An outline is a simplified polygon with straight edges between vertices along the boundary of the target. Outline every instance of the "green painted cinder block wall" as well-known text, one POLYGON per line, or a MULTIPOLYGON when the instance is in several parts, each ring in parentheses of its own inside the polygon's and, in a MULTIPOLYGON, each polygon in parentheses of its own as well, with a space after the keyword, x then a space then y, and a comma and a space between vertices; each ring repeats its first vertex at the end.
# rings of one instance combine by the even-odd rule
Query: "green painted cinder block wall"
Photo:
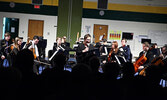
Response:
POLYGON ((58 16, 57 37, 67 36, 65 37, 67 37, 67 41, 70 42, 70 46, 73 47, 73 45, 76 41, 77 36, 77 32, 81 33, 81 29, 82 17, 83 0, 61 0, 59 1, 58 16))

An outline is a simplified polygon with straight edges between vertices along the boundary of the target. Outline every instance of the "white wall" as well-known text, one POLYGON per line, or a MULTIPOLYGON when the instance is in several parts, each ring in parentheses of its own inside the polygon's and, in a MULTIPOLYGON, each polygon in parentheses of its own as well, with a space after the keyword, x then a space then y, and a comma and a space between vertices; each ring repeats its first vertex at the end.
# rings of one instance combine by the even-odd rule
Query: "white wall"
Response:
MULTIPOLYGON (((140 42, 138 40, 138 36, 141 35, 147 35, 150 30, 160 30, 167 31, 167 24, 152 23, 140 22, 123 21, 111 20, 107 20, 93 19, 83 18, 82 20, 81 37, 82 37, 86 34, 85 31, 85 26, 91 26, 90 33, 93 37, 93 32, 94 24, 97 24, 108 25, 108 34, 110 30, 126 32, 132 32, 134 33, 133 40, 129 40, 128 43, 130 45, 133 56, 138 56, 139 52, 142 50, 142 46, 140 42)), ((0 12, 0 39, 2 38, 3 24, 3 17, 15 18, 19 18, 19 36, 24 38, 23 42, 27 40, 28 32, 28 21, 29 19, 40 20, 44 20, 44 28, 43 32, 44 39, 47 39, 47 45, 46 52, 46 56, 48 56, 48 50, 52 49, 53 45, 56 40, 57 27, 53 27, 56 26, 57 26, 57 16, 47 16, 43 15, 27 14, 16 13, 0 12)), ((119 46, 122 44, 118 40, 119 46)))
MULTIPOLYGON (((82 37, 86 34, 85 30, 85 26, 91 26, 90 32, 91 36, 93 36, 93 32, 94 24, 108 25, 108 32, 109 34, 109 30, 119 31, 126 32, 132 32, 134 33, 133 40, 128 40, 128 43, 126 44, 129 44, 132 52, 133 56, 138 56, 140 51, 142 51, 142 46, 140 41, 139 43, 138 36, 141 35, 147 35, 150 30, 160 30, 167 31, 167 24, 152 23, 140 22, 123 21, 110 20, 106 20, 94 19, 83 18, 82 21, 82 28, 81 37, 82 37)), ((119 39, 118 44, 119 42, 119 46, 121 45, 121 41, 119 39)))
POLYGON ((40 20, 44 20, 44 26, 43 35, 44 39, 47 39, 47 44, 46 53, 46 57, 48 54, 48 50, 52 49, 53 48, 53 44, 56 40, 57 27, 53 27, 56 26, 57 26, 57 16, 49 16, 41 15, 29 14, 13 13, 4 12, 0 12, 0 38, 2 38, 3 26, 3 17, 14 18, 18 18, 19 20, 19 36, 24 38, 23 42, 24 40, 25 42, 27 41, 28 31, 28 23, 29 19, 40 20))

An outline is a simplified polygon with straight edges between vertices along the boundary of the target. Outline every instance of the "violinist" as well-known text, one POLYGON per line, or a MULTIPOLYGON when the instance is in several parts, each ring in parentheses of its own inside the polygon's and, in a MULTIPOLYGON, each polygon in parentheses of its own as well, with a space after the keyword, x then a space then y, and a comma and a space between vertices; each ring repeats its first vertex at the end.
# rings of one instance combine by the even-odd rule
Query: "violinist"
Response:
POLYGON ((84 58, 90 54, 92 54, 94 49, 94 47, 91 43, 90 45, 91 41, 91 35, 90 34, 86 34, 84 37, 84 39, 83 43, 79 43, 78 46, 77 50, 76 51, 77 58, 77 62, 80 62, 82 58, 84 58))
POLYGON ((152 63, 150 62, 154 59, 153 54, 150 49, 149 47, 149 43, 148 42, 144 42, 142 45, 143 49, 144 50, 139 53, 139 57, 143 56, 141 55, 146 55, 144 56, 148 59, 144 62, 143 63, 143 64, 138 67, 138 69, 139 71, 143 69, 144 67, 148 67, 148 65, 152 63))
POLYGON ((16 37, 14 42, 11 46, 11 50, 10 55, 11 55, 12 65, 14 65, 16 58, 17 53, 21 50, 22 39, 21 39, 18 37, 16 37))
POLYGON ((116 57, 115 59, 115 55, 118 55, 119 54, 118 43, 117 41, 113 41, 112 44, 112 46, 108 56, 108 61, 109 63, 116 62, 117 62, 116 57))
POLYGON ((0 61, 0 67, 4 67, 3 66, 4 61, 6 58, 9 63, 9 66, 11 66, 11 58, 9 54, 11 50, 10 47, 11 43, 12 45, 11 36, 9 32, 6 32, 4 36, 5 38, 1 40, 0 41, 0 58, 1 56, 0 61))

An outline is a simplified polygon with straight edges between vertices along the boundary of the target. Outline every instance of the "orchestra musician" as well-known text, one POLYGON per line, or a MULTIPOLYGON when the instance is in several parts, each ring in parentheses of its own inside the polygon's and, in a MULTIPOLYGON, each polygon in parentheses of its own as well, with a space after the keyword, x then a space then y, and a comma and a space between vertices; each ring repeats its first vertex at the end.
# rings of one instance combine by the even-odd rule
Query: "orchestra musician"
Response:
POLYGON ((109 63, 117 62, 116 57, 115 59, 115 55, 118 55, 119 53, 118 42, 117 41, 113 41, 112 44, 112 46, 108 56, 108 59, 107 59, 109 63))
POLYGON ((66 36, 63 36, 62 39, 62 46, 67 50, 71 49, 70 48, 70 43, 66 41, 66 36))
MULTIPOLYGON (((34 60, 40 61, 39 60, 39 53, 37 45, 39 41, 39 37, 38 36, 34 36, 32 42, 31 40, 29 44, 27 44, 26 48, 27 48, 32 51, 34 56, 34 60)), ((38 67, 39 69, 39 63, 34 62, 34 64, 33 69, 34 73, 39 74, 38 67)))
POLYGON ((6 58, 9 63, 9 66, 11 66, 11 58, 9 54, 11 50, 10 47, 11 43, 12 45, 11 36, 9 32, 6 32, 4 36, 5 38, 1 40, 0 41, 0 58, 1 56, 0 61, 0 67, 4 67, 3 66, 4 61, 6 58))
MULTIPOLYGON (((151 51, 149 47, 150 46, 148 42, 145 42, 142 44, 142 47, 143 47, 143 51, 140 52, 139 54, 139 58, 142 56, 145 56, 146 59, 145 61, 141 59, 141 61, 139 61, 141 63, 142 62, 142 64, 140 66, 139 65, 137 69, 138 69, 138 71, 140 72, 143 68, 148 67, 150 63, 151 64, 152 60, 154 59, 153 54, 151 51), (143 62, 142 61, 143 61, 143 62)), ((140 60, 140 59, 138 59, 136 60, 137 63, 137 60, 140 60)), ((136 67, 135 65, 134 67, 136 67)))
POLYGON ((84 39, 83 43, 79 43, 78 46, 77 51, 76 49, 77 61, 78 63, 82 61, 81 59, 83 59, 89 55, 95 52, 93 52, 94 48, 94 47, 91 43, 90 45, 91 41, 91 35, 90 34, 86 34, 84 37, 84 39))
POLYGON ((17 54, 21 49, 22 39, 18 37, 16 37, 14 42, 11 46, 11 50, 10 55, 11 55, 12 65, 16 65, 14 64, 16 60, 16 56, 17 54))
POLYGON ((130 48, 126 45, 127 41, 124 37, 121 41, 122 46, 118 48, 120 49, 119 50, 123 52, 123 56, 124 56, 127 62, 131 62, 131 53, 130 48))

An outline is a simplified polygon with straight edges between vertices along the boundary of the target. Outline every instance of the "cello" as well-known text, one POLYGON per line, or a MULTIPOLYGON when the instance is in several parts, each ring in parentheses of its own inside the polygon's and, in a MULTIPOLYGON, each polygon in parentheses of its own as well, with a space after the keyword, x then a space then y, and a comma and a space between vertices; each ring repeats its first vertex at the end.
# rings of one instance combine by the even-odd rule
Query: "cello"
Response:
POLYGON ((143 55, 139 57, 133 65, 134 65, 135 74, 137 72, 139 67, 144 64, 147 60, 147 57, 145 56, 145 52, 143 55))

